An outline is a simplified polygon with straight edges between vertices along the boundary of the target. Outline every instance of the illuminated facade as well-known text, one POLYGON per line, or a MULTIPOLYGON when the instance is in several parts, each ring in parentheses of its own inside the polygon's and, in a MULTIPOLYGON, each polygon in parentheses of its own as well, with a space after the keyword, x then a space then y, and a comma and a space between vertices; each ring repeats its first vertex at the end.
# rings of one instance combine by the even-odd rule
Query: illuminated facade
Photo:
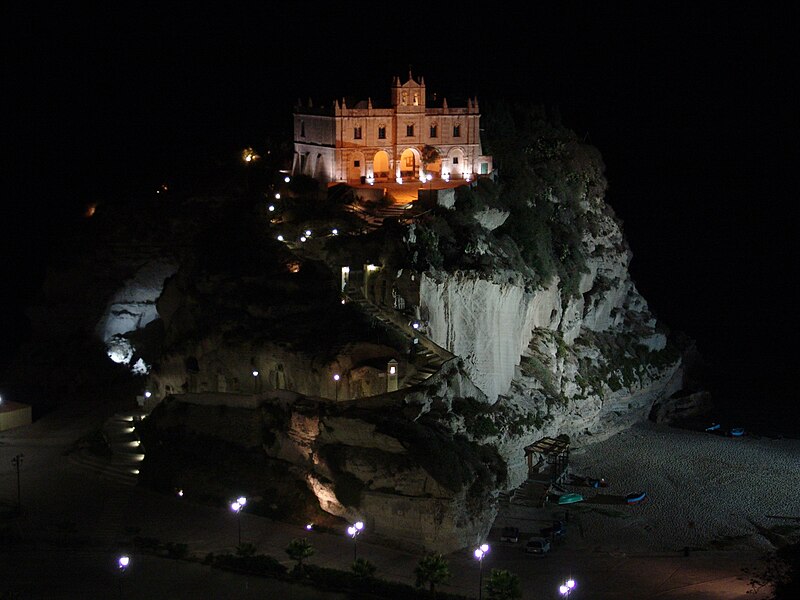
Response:
POLYGON ((367 183, 419 179, 429 174, 435 178, 469 180, 480 175, 489 175, 492 170, 492 158, 482 154, 479 132, 480 115, 477 99, 468 99, 465 107, 449 107, 446 99, 427 98, 424 77, 416 81, 410 72, 408 81, 401 85, 399 77, 394 78, 391 90, 391 106, 387 108, 374 107, 371 99, 357 103, 353 108, 347 106, 345 101, 336 101, 328 107, 296 106, 294 112, 294 155, 292 173, 305 174, 325 182, 367 183))

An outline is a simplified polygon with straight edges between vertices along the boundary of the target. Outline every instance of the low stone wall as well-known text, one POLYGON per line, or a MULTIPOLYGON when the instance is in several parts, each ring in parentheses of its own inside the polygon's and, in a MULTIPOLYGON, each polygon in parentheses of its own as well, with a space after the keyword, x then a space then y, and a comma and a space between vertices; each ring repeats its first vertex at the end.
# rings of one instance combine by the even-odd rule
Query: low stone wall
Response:
MULTIPOLYGON (((265 402, 277 403, 286 406, 290 405, 304 395, 288 390, 269 390, 258 394, 243 394, 223 392, 195 392, 171 395, 176 401, 203 406, 223 406, 235 408, 255 409, 265 402)), ((327 401, 323 398, 314 398, 314 400, 327 401)), ((149 407, 150 411, 160 400, 149 407)))
POLYGON ((240 394, 220 392, 201 392, 199 393, 188 393, 173 396, 176 401, 203 406, 225 406, 231 408, 240 408, 253 409, 257 408, 261 402, 261 396, 254 394, 240 394))
POLYGON ((26 404, 4 401, 0 406, 0 431, 4 431, 10 429, 31 424, 32 422, 32 415, 31 406, 26 404))

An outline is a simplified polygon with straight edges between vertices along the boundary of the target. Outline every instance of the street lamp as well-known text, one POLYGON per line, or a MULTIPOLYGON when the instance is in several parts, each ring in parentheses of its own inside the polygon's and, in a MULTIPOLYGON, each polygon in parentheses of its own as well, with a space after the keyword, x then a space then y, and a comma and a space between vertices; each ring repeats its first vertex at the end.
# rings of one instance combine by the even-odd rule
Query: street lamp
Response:
POLYGON ((354 563, 357 559, 357 537, 361 532, 364 528, 364 523, 360 521, 351 526, 347 528, 347 533, 353 538, 354 544, 354 563))
POLYGON ((254 378, 254 393, 258 393, 259 391, 258 387, 259 381, 259 372, 258 370, 254 370, 253 369, 252 374, 254 378))
POLYGON ((335 398, 337 402, 338 400, 339 388, 340 375, 337 373, 333 375, 333 379, 335 382, 335 398))
POLYGON ((123 594, 123 577, 130 563, 130 557, 127 555, 121 555, 118 559, 117 563, 119 572, 119 591, 121 597, 123 594))
POLYGON ((20 469, 22 461, 24 454, 21 453, 14 456, 11 461, 16 470, 17 480, 17 500, 18 498, 17 507, 20 514, 22 510, 21 503, 21 488, 20 469))
POLYGON ((559 586, 559 593, 568 599, 572 591, 576 586, 576 583, 574 579, 570 578, 563 584, 559 586))
POLYGON ((475 558, 479 561, 479 600, 483 599, 482 598, 482 563, 484 558, 488 553, 490 549, 489 544, 483 544, 474 550, 474 554, 475 558))
POLYGON ((237 514, 238 530, 238 544, 241 546, 242 541, 241 536, 241 519, 240 515, 241 511, 247 503, 246 497, 240 497, 230 504, 230 509, 237 514))

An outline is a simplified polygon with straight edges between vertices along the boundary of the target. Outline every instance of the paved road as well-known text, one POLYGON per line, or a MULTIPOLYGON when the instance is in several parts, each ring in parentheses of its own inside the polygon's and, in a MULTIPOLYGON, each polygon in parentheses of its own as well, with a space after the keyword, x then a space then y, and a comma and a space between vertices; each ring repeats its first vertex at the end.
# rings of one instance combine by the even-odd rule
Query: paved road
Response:
MULTIPOLYGON (((52 414, 32 425, 0 434, 0 510, 16 503, 16 476, 10 458, 24 452, 22 471, 22 498, 24 515, 17 523, 24 542, 22 547, 13 546, 4 554, 0 546, 0 589, 25 589, 31 598, 103 598, 117 583, 112 569, 115 558, 123 548, 118 542, 130 536, 126 528, 139 527, 138 535, 189 544, 190 552, 202 557, 208 552, 232 552, 238 540, 237 522, 230 511, 194 504, 189 499, 167 496, 107 480, 70 462, 63 451, 84 432, 102 423, 95 406, 85 405, 52 414), (85 539, 87 551, 53 549, 52 542, 76 536, 85 539)), ((746 594, 749 587, 740 567, 755 558, 727 552, 695 552, 691 554, 633 556, 595 552, 569 540, 580 533, 573 527, 548 558, 525 555, 520 545, 505 544, 489 539, 492 548, 483 565, 484 577, 493 568, 507 568, 522 578, 525 600, 556 598, 558 585, 569 575, 579 581, 573 599, 687 599, 753 600, 764 596, 746 594)), ((138 566, 129 572, 130 597, 167 598, 290 598, 290 589, 266 592, 272 584, 183 562, 133 555, 138 566)), ((307 535, 303 528, 243 513, 241 519, 243 541, 254 543, 259 550, 289 564, 284 549, 290 539, 307 535)), ((368 531, 358 543, 358 554, 377 564, 379 576, 413 584, 413 570, 420 556, 371 543, 368 531)), ((352 540, 344 536, 312 531, 310 538, 317 552, 310 562, 347 570, 353 557, 352 540)), ((465 551, 447 556, 454 576, 446 590, 477 596, 480 565, 465 551)))

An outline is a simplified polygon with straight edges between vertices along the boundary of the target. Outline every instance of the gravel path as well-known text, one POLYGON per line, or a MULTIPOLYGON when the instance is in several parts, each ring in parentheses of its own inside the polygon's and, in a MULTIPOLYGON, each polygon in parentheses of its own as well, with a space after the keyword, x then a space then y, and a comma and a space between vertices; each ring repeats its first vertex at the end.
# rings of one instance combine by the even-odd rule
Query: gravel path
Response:
POLYGON ((767 549, 786 540, 800 538, 800 440, 759 438, 748 436, 734 438, 646 423, 642 423, 603 442, 571 451, 570 472, 573 476, 604 477, 609 485, 605 488, 571 485, 566 489, 584 494, 586 501, 572 506, 569 517, 581 531, 580 544, 597 551, 620 552, 652 552, 675 551, 687 547, 706 550, 767 549), (647 491, 645 502, 628 506, 623 499, 629 493, 647 491))

